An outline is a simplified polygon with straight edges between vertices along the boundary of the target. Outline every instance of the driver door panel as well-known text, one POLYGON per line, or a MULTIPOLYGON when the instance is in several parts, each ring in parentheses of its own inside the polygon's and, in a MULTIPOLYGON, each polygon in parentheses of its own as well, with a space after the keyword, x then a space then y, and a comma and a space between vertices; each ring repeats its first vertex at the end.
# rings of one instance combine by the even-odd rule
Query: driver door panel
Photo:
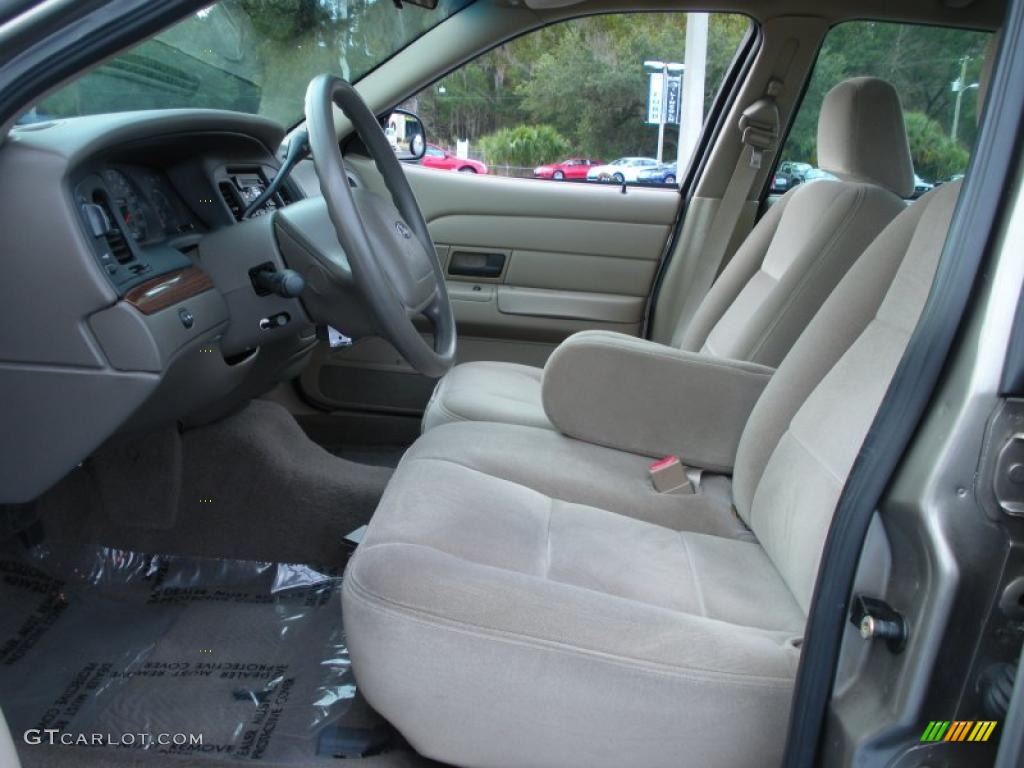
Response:
MULTIPOLYGON (((410 165, 406 170, 444 267, 459 332, 459 362, 488 359, 542 366, 553 348, 571 333, 591 328, 639 334, 651 285, 676 216, 680 197, 671 190, 628 188, 625 194, 616 186, 458 174, 410 165)), ((383 410, 413 414, 421 413, 435 382, 415 373, 383 338, 364 338, 343 349, 320 349, 301 379, 306 396, 330 408, 383 410)), ((379 177, 358 158, 347 159, 361 183, 380 184, 379 177)))

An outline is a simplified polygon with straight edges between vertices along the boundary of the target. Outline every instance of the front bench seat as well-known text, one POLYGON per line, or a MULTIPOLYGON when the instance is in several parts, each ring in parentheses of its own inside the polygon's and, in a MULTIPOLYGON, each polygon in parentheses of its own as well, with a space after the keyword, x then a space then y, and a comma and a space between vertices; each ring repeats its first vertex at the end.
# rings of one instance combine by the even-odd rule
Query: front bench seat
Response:
POLYGON ((421 438, 401 462, 345 575, 342 605, 355 676, 365 696, 423 755, 455 765, 485 768, 620 768, 624 765, 723 768, 774 766, 781 760, 799 648, 825 536, 843 485, 926 301, 960 186, 952 182, 929 193, 890 224, 840 283, 766 386, 744 430, 735 469, 734 506, 757 540, 675 531, 613 511, 620 501, 580 503, 584 468, 548 464, 528 472, 529 450, 508 470, 479 458, 501 448, 502 430, 547 435, 545 430, 486 423, 446 425, 421 438), (458 446, 443 446, 458 432, 458 446), (546 487, 534 479, 546 471, 546 487))
MULTIPOLYGON (((776 367, 831 291, 870 242, 906 205, 902 198, 913 193, 913 169, 899 98, 891 84, 874 77, 858 77, 841 82, 826 95, 818 124, 818 152, 820 165, 842 181, 820 181, 797 186, 773 205, 749 235, 710 290, 680 337, 680 349, 776 367)), ((423 418, 423 430, 459 420, 502 422, 552 428, 541 401, 542 369, 513 363, 473 362, 457 366, 437 384, 423 418)))

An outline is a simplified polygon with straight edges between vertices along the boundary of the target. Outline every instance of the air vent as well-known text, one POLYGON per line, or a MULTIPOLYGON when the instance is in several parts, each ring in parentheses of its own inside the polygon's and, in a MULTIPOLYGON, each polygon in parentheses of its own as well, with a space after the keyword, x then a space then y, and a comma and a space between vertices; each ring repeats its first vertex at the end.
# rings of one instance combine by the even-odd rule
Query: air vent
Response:
POLYGON ((224 200, 236 221, 237 222, 242 221, 245 209, 237 191, 231 183, 226 181, 219 182, 219 190, 224 200))
POLYGON ((117 262, 123 264, 131 261, 133 257, 131 250, 119 229, 115 227, 110 230, 106 235, 106 239, 117 262))
POLYGON ((106 198, 100 194, 94 196, 95 203, 101 207, 109 223, 109 227, 104 235, 106 241, 116 261, 122 265, 133 260, 133 254, 120 226, 106 198))

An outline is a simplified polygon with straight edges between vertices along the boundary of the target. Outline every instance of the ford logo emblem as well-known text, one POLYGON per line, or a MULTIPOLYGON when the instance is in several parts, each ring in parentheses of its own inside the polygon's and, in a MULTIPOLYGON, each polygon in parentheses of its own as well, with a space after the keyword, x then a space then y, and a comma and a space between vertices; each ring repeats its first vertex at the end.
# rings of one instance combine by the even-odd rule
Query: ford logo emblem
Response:
POLYGON ((408 226, 404 222, 400 221, 396 221, 394 226, 398 234, 405 239, 411 239, 412 233, 408 226))

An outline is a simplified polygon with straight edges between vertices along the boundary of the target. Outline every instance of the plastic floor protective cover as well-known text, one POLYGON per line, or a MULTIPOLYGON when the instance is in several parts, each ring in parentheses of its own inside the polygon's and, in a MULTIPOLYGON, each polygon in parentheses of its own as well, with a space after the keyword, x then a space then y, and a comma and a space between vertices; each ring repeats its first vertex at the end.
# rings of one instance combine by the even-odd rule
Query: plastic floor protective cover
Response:
POLYGON ((291 762, 332 759, 329 735, 353 708, 356 690, 343 633, 339 594, 341 573, 321 573, 307 566, 147 555, 113 549, 100 549, 86 562, 61 562, 39 545, 33 549, 9 548, 0 553, 0 702, 16 740, 28 729, 58 729, 68 739, 101 734, 123 746, 96 746, 100 749, 146 749, 221 758, 291 762), (156 744, 159 734, 201 734, 203 744, 156 744))

